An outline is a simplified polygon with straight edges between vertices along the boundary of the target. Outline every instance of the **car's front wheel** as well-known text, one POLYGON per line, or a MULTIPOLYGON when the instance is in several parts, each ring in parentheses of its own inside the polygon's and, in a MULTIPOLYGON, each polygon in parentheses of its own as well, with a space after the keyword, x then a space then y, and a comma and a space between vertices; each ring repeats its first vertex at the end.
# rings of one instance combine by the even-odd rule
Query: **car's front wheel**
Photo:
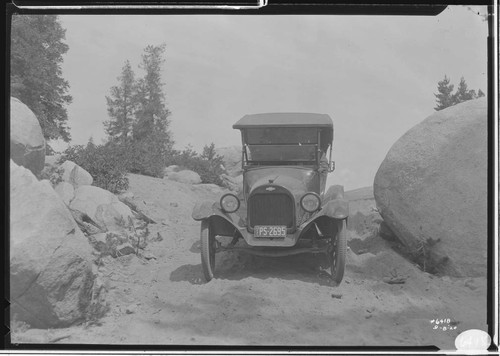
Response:
POLYGON ((346 220, 342 220, 336 222, 337 230, 335 235, 331 237, 329 252, 330 252, 331 266, 331 275, 333 280, 338 284, 340 284, 343 278, 344 274, 346 260, 347 240, 346 220))
POLYGON ((215 261, 216 241, 214 232, 209 221, 204 219, 201 224, 200 241, 201 239, 201 259, 203 272, 206 282, 209 282, 214 276, 215 265, 215 261))

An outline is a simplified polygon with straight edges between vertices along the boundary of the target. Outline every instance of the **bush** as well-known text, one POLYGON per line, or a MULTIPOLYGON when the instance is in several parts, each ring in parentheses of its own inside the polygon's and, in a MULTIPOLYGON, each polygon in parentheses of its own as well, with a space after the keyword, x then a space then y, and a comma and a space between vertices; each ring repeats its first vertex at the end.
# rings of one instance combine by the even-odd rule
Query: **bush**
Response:
POLYGON ((223 166, 223 157, 215 153, 215 147, 214 143, 205 146, 201 155, 199 155, 189 146, 184 150, 177 153, 173 159, 172 164, 175 164, 193 171, 199 174, 201 179, 202 183, 210 183, 222 186, 223 182, 220 176, 225 172, 223 166))
POLYGON ((125 160, 126 153, 117 146, 113 144, 99 145, 97 146, 90 140, 86 147, 79 145, 69 147, 62 155, 61 161, 70 160, 77 164, 90 173, 93 178, 94 185, 110 191, 114 193, 119 193, 128 189, 128 180, 126 176, 127 168, 127 163, 125 160))
POLYGON ((174 151, 168 147, 162 149, 160 142, 154 139, 129 142, 125 144, 120 144, 109 142, 104 145, 96 145, 90 140, 87 146, 78 145, 69 147, 62 156, 60 161, 71 160, 89 172, 94 180, 94 185, 115 193, 119 193, 129 188, 126 172, 134 173, 156 177, 163 177, 164 168, 169 165, 175 164, 198 173, 203 183, 210 183, 222 186, 223 182, 220 176, 225 172, 223 165, 223 157, 215 153, 215 144, 205 146, 201 155, 189 147, 182 151, 174 151))
POLYGON ((161 143, 153 139, 144 140, 131 142, 122 147, 122 151, 126 153, 125 161, 128 171, 130 172, 149 176, 162 178, 164 169, 167 165, 167 161, 170 156, 169 150, 161 148, 161 143))
POLYGON ((39 178, 49 180, 52 186, 53 187, 54 187, 63 180, 62 178, 64 171, 61 167, 55 166, 46 167, 41 171, 39 178))

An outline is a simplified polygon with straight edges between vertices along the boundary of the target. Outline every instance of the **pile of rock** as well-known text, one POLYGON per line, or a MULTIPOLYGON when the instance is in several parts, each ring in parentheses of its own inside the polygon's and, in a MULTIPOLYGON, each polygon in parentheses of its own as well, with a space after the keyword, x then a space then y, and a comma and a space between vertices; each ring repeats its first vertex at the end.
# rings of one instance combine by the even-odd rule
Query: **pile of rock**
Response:
POLYGON ((44 167, 45 153, 45 141, 38 120, 32 111, 18 99, 11 97, 10 101, 11 111, 10 131, 11 133, 10 144, 11 158, 16 164, 21 165, 29 169, 35 174, 39 174, 44 167))
POLYGON ((54 189, 68 208, 81 230, 89 239, 95 249, 99 252, 101 257, 105 254, 115 257, 137 251, 137 236, 145 235, 147 230, 147 224, 145 224, 145 216, 135 206, 133 211, 129 206, 131 202, 131 193, 119 197, 104 189, 92 185, 93 179, 91 175, 81 167, 70 161, 66 161, 61 164, 53 163, 59 170, 62 180, 54 185, 54 189), (121 243, 117 245, 113 237, 117 235, 122 236, 121 243), (108 244, 104 249, 102 243, 108 244))
POLYGON ((93 177, 81 167, 70 161, 59 163, 58 157, 45 157, 45 142, 35 115, 17 99, 11 99, 11 125, 13 129, 11 137, 10 192, 10 230, 11 320, 19 320, 40 328, 67 326, 80 321, 97 317, 106 310, 104 291, 98 277, 96 263, 104 254, 115 257, 138 252, 145 247, 148 230, 145 215, 126 204, 129 200, 125 197, 123 202, 111 192, 92 185, 93 177), (42 170, 50 173, 50 179, 39 180, 36 176, 41 176, 42 170))
POLYGON ((202 182, 201 178, 198 173, 191 170, 183 169, 177 165, 172 165, 164 168, 164 179, 175 181, 188 184, 199 184, 202 182))
POLYGON ((13 319, 24 321, 35 327, 49 327, 66 326, 84 318, 94 296, 93 284, 95 277, 92 267, 92 251, 84 235, 79 229, 70 212, 47 180, 38 181, 31 171, 17 165, 11 159, 10 168, 11 172, 10 221, 10 287, 11 315, 13 319))

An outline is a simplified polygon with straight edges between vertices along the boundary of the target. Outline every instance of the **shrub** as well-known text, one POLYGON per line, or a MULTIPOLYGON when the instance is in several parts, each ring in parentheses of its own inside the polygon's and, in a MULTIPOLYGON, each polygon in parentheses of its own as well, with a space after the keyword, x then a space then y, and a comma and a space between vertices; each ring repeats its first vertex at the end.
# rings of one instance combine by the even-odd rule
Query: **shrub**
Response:
POLYGON ((215 146, 213 142, 209 145, 206 145, 203 149, 203 153, 199 156, 189 145, 185 150, 178 152, 173 159, 173 163, 191 170, 199 174, 202 181, 202 183, 210 183, 222 186, 223 182, 220 176, 225 172, 223 166, 223 156, 217 155, 215 151, 215 146))
POLYGON ((40 179, 44 179, 49 180, 52 186, 54 187, 63 180, 62 178, 64 171, 61 167, 57 166, 53 166, 47 167, 47 166, 41 171, 40 175, 40 179))
POLYGON ((71 146, 63 153, 61 161, 70 160, 77 164, 90 173, 93 178, 94 185, 110 191, 114 193, 119 193, 128 189, 128 180, 126 176, 127 168, 127 163, 124 159, 126 153, 117 146, 113 144, 100 145, 96 145, 90 140, 86 147, 81 145, 71 146))
POLYGON ((129 172, 155 177, 163 177, 163 173, 169 154, 167 150, 161 149, 157 142, 153 140, 143 140, 127 143, 122 150, 126 153, 125 161, 129 172))

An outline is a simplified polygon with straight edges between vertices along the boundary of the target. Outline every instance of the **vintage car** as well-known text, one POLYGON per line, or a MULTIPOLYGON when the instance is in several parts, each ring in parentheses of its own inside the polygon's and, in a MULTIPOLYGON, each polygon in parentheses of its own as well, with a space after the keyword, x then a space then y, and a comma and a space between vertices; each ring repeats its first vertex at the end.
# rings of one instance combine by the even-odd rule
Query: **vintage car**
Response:
POLYGON ((226 193, 217 201, 207 201, 196 204, 192 214, 193 219, 201 222, 201 258, 204 277, 207 282, 216 276, 216 256, 219 251, 242 251, 263 256, 283 256, 303 253, 326 254, 332 278, 337 284, 341 282, 344 274, 346 250, 346 223, 349 212, 348 202, 344 198, 344 186, 334 185, 325 192, 327 173, 334 171, 334 163, 331 159, 333 136, 333 121, 328 115, 308 113, 268 113, 262 114, 246 115, 233 125, 233 129, 241 129, 242 149, 243 186, 240 194, 226 193), (222 238, 231 242, 223 244, 222 238))

